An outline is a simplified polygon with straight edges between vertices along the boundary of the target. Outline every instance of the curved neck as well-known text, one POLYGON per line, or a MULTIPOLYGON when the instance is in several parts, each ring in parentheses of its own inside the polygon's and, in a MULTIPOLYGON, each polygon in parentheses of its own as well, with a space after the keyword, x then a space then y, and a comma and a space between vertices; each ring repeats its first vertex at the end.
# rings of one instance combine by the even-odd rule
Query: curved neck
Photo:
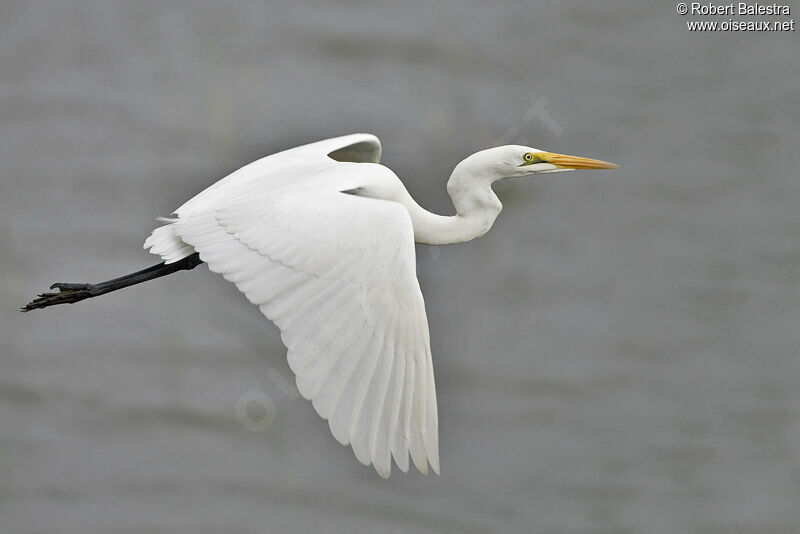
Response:
POLYGON ((492 179, 476 176, 460 163, 452 173, 447 185, 447 189, 457 213, 453 216, 443 216, 432 213, 420 207, 406 191, 407 198, 400 199, 409 212, 414 229, 415 242, 432 245, 443 245, 465 242, 484 235, 491 227, 503 206, 491 188, 492 179))

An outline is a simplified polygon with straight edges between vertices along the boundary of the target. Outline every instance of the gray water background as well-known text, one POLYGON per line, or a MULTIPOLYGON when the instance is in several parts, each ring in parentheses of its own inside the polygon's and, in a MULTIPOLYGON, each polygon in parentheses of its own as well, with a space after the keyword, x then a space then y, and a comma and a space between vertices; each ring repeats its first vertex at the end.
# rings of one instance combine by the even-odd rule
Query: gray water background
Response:
POLYGON ((33 0, 0 4, 0 533, 232 533, 336 532, 763 533, 800 532, 800 39, 796 33, 690 33, 671 2, 455 2, 229 2, 33 0), (356 131, 374 132, 384 141, 384 160, 425 207, 450 213, 444 182, 458 160, 479 149, 507 141, 619 162, 619 171, 564 173, 505 183, 497 187, 505 208, 491 233, 469 244, 438 248, 418 247, 418 271, 429 311, 441 423, 442 476, 395 473, 385 482, 333 439, 325 422, 282 381, 293 381, 277 331, 228 282, 202 268, 67 308, 21 315, 16 308, 54 281, 99 281, 155 263, 140 247, 155 221, 221 176, 265 154, 305 142, 356 131), (274 421, 265 431, 249 431, 235 410, 242 397, 272 402, 274 421))

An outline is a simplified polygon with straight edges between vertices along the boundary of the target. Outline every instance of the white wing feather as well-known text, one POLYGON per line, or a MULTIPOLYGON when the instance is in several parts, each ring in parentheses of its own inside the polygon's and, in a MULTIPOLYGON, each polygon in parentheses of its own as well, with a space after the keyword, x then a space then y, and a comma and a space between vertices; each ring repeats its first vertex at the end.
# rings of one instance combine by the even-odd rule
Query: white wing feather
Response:
POLYGON ((439 473, 437 408, 427 320, 422 295, 416 278, 413 229, 407 210, 397 203, 354 196, 340 192, 360 186, 365 173, 375 172, 375 166, 338 163, 324 156, 362 142, 361 157, 375 157, 376 150, 368 151, 372 137, 348 136, 298 148, 294 154, 273 159, 274 166, 263 163, 233 180, 236 171, 176 210, 178 216, 166 228, 181 241, 170 249, 152 236, 151 251, 172 258, 178 250, 197 251, 210 268, 232 282, 280 328, 299 391, 329 423, 333 436, 343 444, 351 444, 357 458, 366 465, 372 463, 380 476, 389 477, 392 456, 402 471, 407 471, 409 453, 418 470, 427 473, 428 461, 435 472, 439 473))

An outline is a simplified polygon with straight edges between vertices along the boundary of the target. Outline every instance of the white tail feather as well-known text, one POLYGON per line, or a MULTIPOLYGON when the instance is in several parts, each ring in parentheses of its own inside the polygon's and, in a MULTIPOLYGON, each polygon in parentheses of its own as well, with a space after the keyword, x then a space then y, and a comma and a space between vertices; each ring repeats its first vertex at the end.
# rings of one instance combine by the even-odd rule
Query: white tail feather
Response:
POLYGON ((168 264, 173 263, 194 253, 194 248, 183 241, 176 232, 174 224, 179 219, 172 219, 159 217, 158 220, 169 223, 169 224, 154 229, 151 234, 144 243, 143 248, 148 249, 152 253, 158 255, 168 264))

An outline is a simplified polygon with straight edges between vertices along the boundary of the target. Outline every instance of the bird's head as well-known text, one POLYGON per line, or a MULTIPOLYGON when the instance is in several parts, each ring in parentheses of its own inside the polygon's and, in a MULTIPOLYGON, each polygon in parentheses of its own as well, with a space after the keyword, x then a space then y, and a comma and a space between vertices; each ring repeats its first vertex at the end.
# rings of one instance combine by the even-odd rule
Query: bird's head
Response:
POLYGON ((518 177, 536 174, 558 172, 580 169, 615 169, 617 165, 605 161, 583 157, 567 155, 544 151, 536 148, 518 145, 506 145, 477 152, 460 163, 461 171, 466 171, 473 176, 487 178, 491 181, 511 177, 518 177))
POLYGON ((512 145, 498 147, 503 160, 504 172, 503 177, 525 176, 550 172, 573 171, 577 169, 617 169, 616 165, 602 160, 549 152, 528 146, 512 145))
POLYGON ((474 221, 473 233, 467 232, 463 236, 459 236, 460 241, 431 239, 423 242, 431 244, 440 244, 465 241, 484 234, 491 226, 502 208, 502 204, 492 189, 492 184, 501 179, 581 169, 615 169, 618 165, 600 160, 548 152, 531 147, 516 145, 507 145, 480 151, 466 158, 457 165, 447 183, 447 190, 461 219, 474 221))

